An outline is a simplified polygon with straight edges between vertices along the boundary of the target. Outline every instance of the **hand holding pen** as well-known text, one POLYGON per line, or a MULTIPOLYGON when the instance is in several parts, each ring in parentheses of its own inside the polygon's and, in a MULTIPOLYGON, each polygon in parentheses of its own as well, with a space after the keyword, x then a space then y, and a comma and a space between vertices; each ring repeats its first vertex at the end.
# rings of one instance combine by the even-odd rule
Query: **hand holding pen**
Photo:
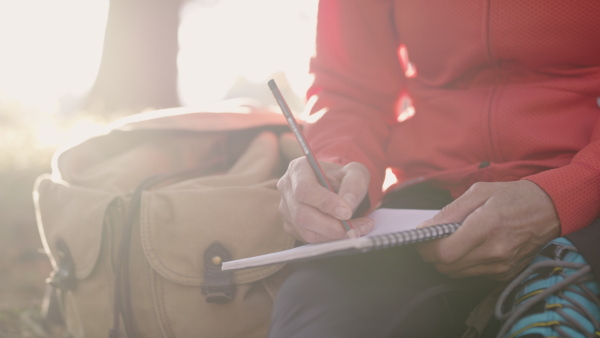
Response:
POLYGON ((352 212, 362 200, 366 194, 369 178, 368 170, 360 163, 351 163, 345 166, 332 163, 321 163, 326 166, 325 170, 334 181, 329 182, 323 170, 315 158, 308 144, 304 138, 293 116, 275 83, 272 79, 269 85, 297 140, 300 144, 305 156, 292 162, 288 171, 279 182, 278 187, 283 196, 280 209, 284 217, 286 230, 307 242, 320 242, 348 237, 355 238, 370 231, 373 225, 373 221, 365 217, 356 219, 351 222, 352 212), (315 184, 315 177, 319 184, 315 184))

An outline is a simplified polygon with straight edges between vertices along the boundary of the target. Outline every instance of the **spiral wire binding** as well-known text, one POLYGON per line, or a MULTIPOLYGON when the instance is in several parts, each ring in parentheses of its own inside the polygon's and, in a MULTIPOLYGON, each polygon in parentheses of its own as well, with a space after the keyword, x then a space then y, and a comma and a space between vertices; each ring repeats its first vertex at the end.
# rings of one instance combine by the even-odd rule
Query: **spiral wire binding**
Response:
POLYGON ((381 249, 408 244, 410 244, 447 237, 456 231, 460 227, 461 223, 446 223, 423 228, 394 233, 387 234, 371 237, 369 237, 374 249, 381 249))

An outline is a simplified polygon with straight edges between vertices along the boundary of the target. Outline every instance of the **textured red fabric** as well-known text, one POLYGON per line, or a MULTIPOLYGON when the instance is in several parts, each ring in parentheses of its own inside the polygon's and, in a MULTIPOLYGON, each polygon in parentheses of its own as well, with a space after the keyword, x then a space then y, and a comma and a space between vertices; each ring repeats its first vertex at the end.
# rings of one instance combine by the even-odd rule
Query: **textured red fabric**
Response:
POLYGON ((392 167, 405 184, 416 181, 429 180, 459 196, 476 181, 507 181, 525 179, 535 182, 550 195, 559 214, 563 235, 581 228, 600 216, 600 106, 600 0, 508 0, 500 1, 464 0, 448 1, 420 0, 321 0, 319 5, 317 49, 310 68, 316 79, 308 92, 311 114, 325 113, 307 126, 307 137, 318 158, 344 164, 356 160, 368 166, 373 177, 369 192, 372 207, 380 200, 385 167, 392 167), (408 96, 414 107, 414 116, 400 113, 399 97, 408 96))

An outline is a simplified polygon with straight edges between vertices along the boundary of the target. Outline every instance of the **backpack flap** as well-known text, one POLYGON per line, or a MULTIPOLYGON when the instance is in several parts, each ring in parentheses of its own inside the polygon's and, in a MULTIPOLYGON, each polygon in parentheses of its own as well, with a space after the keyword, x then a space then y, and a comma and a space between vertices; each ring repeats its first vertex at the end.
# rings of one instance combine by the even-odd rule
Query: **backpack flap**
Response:
MULTIPOLYGON (((186 285, 201 286, 204 281, 204 252, 213 242, 218 241, 231 253, 232 259, 236 259, 288 249, 294 245, 294 239, 285 233, 282 226, 283 222, 277 208, 280 197, 276 187, 277 179, 275 175, 280 165, 277 135, 270 132, 264 132, 255 138, 246 151, 226 174, 206 176, 188 180, 155 190, 145 192, 142 198, 140 225, 143 250, 149 263, 155 271, 165 278, 173 282, 186 285)), ((237 271, 233 274, 235 283, 250 283, 263 278, 282 268, 278 265, 237 271)))
POLYGON ((37 179, 34 190, 34 199, 39 230, 44 248, 50 259, 54 269, 58 269, 59 251, 64 250, 59 248, 60 242, 64 242, 69 251, 73 261, 75 277, 80 280, 86 278, 92 273, 99 256, 105 214, 111 203, 116 199, 118 195, 97 190, 70 185, 63 181, 53 178, 49 175, 42 175, 37 179))
MULTIPOLYGON (((269 131, 256 136, 235 164, 227 171, 221 174, 199 177, 146 191, 142 195, 139 220, 140 243, 145 259, 154 273, 150 275, 149 291, 145 291, 137 285, 131 291, 133 315, 138 323, 147 322, 135 309, 144 306, 140 303, 149 293, 161 329, 165 336, 184 337, 192 336, 213 337, 260 337, 266 334, 273 300, 272 296, 278 285, 269 281, 279 279, 278 271, 284 266, 280 265, 237 271, 232 273, 220 271, 219 260, 235 259, 288 249, 294 246, 294 239, 283 230, 283 222, 278 211, 280 197, 276 188, 277 176, 280 171, 279 144, 278 137, 269 131)), ((141 337, 151 333, 139 325, 141 337)), ((133 253, 132 264, 137 260, 133 253)))

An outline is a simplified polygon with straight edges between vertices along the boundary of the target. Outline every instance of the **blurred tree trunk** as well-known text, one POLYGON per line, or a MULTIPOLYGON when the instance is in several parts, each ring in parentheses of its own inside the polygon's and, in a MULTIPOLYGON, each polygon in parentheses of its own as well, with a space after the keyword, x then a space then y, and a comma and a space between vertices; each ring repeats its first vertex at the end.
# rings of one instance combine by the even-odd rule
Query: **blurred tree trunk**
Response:
POLYGON ((102 59, 97 78, 88 96, 87 107, 92 110, 100 110, 104 113, 128 111, 133 114, 147 108, 166 108, 180 105, 177 94, 177 65, 179 13, 183 0, 110 0, 110 5, 106 29, 102 59))

